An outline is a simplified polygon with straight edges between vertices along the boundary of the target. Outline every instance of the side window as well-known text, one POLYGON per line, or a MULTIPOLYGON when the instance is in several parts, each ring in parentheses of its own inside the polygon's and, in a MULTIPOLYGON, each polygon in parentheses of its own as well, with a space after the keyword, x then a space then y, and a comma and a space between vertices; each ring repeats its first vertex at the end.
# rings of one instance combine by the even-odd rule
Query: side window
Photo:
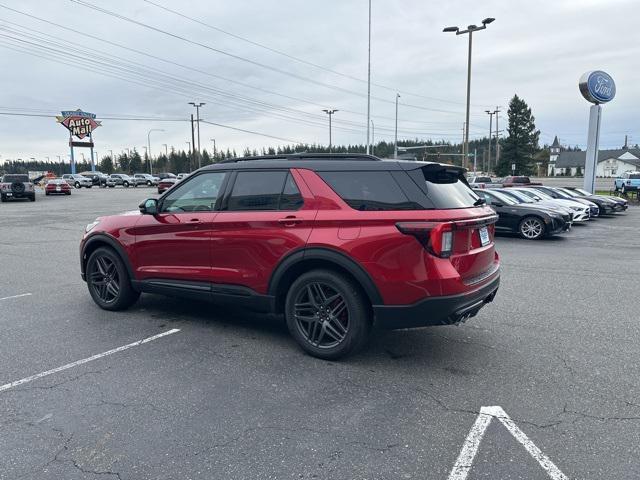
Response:
POLYGON ((162 203, 161 212, 171 212, 178 213, 183 212, 206 211, 213 211, 227 173, 225 172, 212 172, 198 175, 187 181, 175 187, 170 192, 164 199, 162 203))
POLYGON ((422 209, 423 207, 414 202, 409 200, 389 171, 342 171, 340 172, 318 172, 322 179, 351 207, 361 211, 422 209))
POLYGON ((296 210, 302 207, 303 203, 303 199, 292 175, 289 173, 286 178, 279 205, 279 210, 296 210))
POLYGON ((480 191, 476 191, 475 193, 481 197, 484 198, 488 205, 489 203, 489 206, 492 202, 492 197, 484 192, 480 191))
POLYGON ((234 211, 278 210, 281 194, 283 190, 286 176, 288 175, 288 171, 240 171, 237 174, 233 189, 229 198, 227 210, 234 211))

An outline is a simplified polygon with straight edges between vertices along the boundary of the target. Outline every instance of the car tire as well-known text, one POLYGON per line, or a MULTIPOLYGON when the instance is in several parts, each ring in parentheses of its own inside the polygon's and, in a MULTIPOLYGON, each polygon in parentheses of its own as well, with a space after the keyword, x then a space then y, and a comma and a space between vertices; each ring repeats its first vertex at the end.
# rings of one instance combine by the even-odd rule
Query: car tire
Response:
POLYGON ((6 203, 6 197, 3 195, 1 195, 0 198, 0 202, 4 203, 5 201, 6 203))
POLYGON ((35 195, 31 196, 30 195, 29 199, 31 202, 35 202, 36 200, 35 195))
POLYGON ((624 195, 626 194, 626 189, 624 183, 621 187, 621 194, 624 195))
POLYGON ((49 196, 51 194, 49 192, 45 192, 45 196, 49 196))
POLYGON ((79 182, 75 182, 74 184, 74 188, 78 189, 82 187, 81 186, 79 182))
POLYGON ((69 192, 65 192, 65 195, 71 195, 71 194, 70 190, 69 192))
POLYGON ((113 249, 106 247, 100 247, 91 254, 86 264, 86 279, 89 292, 95 303, 102 309, 112 311, 126 310, 138 300, 140 293, 133 289, 126 266, 121 258, 113 249))
POLYGON ((88 188, 88 189, 92 188, 92 185, 87 185, 86 188, 88 188))
POLYGON ((292 284, 287 293, 285 304, 285 318, 290 333, 304 351, 315 357, 327 360, 334 360, 354 353, 365 344, 371 331, 372 323, 369 300, 359 286, 347 276, 330 270, 313 270, 299 276, 292 284))
POLYGON ((147 186, 151 187, 152 186, 152 182, 150 181, 148 181, 146 182, 147 186))
POLYGON ((123 187, 127 188, 129 187, 129 183, 125 181, 124 183, 123 181, 123 187))
POLYGON ((520 223, 518 227, 518 232, 522 238, 529 240, 536 240, 542 238, 545 234, 546 229, 544 221, 540 218, 535 216, 528 216, 523 219, 520 223))

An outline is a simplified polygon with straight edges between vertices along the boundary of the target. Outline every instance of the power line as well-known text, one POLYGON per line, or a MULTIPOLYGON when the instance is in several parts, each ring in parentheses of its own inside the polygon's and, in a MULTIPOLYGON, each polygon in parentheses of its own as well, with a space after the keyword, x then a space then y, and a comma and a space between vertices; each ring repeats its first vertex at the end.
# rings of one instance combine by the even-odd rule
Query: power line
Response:
MULTIPOLYGON (((312 117, 315 122, 307 121, 281 114, 269 113, 277 118, 289 119, 295 121, 322 128, 322 124, 317 122, 317 115, 302 111, 279 106, 229 93, 191 81, 187 81, 167 74, 159 70, 146 67, 141 67, 137 64, 132 67, 127 64, 122 62, 120 57, 116 57, 115 65, 98 61, 98 59, 104 59, 112 63, 114 57, 106 53, 104 57, 99 50, 94 53, 91 63, 96 63, 111 68, 117 68, 131 74, 139 76, 145 76, 148 80, 142 85, 149 86, 146 82, 150 81, 158 83, 160 77, 164 83, 163 88, 168 83, 171 88, 175 89, 177 83, 186 83, 190 86, 204 89, 208 91, 213 91, 215 95, 220 95, 256 105, 260 108, 266 108, 287 111, 312 117), (155 77, 149 77, 148 72, 157 76, 155 77)), ((29 44, 31 46, 51 49, 50 45, 54 45, 62 50, 53 49, 59 60, 60 55, 74 57, 74 62, 72 66, 79 68, 79 64, 84 64, 84 68, 128 81, 133 81, 129 78, 123 78, 118 75, 114 75, 112 71, 106 73, 102 70, 96 70, 95 65, 87 66, 88 60, 83 57, 70 53, 70 47, 74 47, 72 43, 62 39, 67 45, 32 36, 31 38, 36 38, 38 41, 45 42, 45 45, 37 44, 27 41, 23 38, 7 37, 11 40, 29 44)), ((416 129, 411 134, 434 135, 447 135, 447 132, 425 132, 421 129, 416 129)), ((350 125, 361 126, 360 124, 347 121, 341 123, 350 125)), ((349 131, 355 133, 359 133, 359 130, 344 128, 345 131, 349 131)), ((193 90, 183 91, 185 95, 190 94, 193 90)), ((381 127, 379 128, 391 131, 390 127, 381 127)), ((4 29, 15 34, 15 31, 6 28, 4 29)), ((52 60, 50 55, 42 58, 52 60)), ((137 80, 132 83, 141 84, 137 80)), ((60 37, 50 36, 54 39, 60 37)), ((236 106, 238 102, 232 101, 236 106)), ((70 64, 62 61, 60 63, 70 64)), ((18 34, 24 35, 21 31, 18 34)), ((18 26, 23 29, 26 27, 18 26)))
MULTIPOLYGON (((346 78, 363 83, 367 83, 367 80, 356 77, 298 57, 249 39, 189 16, 185 14, 150 0, 142 0, 147 3, 168 12, 210 29, 214 30, 242 41, 303 64, 346 78)), ((388 90, 429 100, 453 104, 463 105, 466 103, 437 98, 423 95, 372 82, 371 85, 388 90)))
MULTIPOLYGON (((327 88, 366 98, 366 94, 343 88, 336 85, 326 83, 303 76, 246 58, 186 37, 134 19, 118 13, 111 11, 90 3, 83 0, 68 0, 74 3, 96 11, 150 30, 193 45, 201 47, 219 54, 275 72, 284 75, 327 88)), ((402 106, 417 109, 445 113, 453 113, 458 114, 461 112, 429 108, 411 104, 401 103, 402 106)), ((371 96, 371 98, 381 102, 393 104, 395 105, 395 101, 379 97, 371 96)))

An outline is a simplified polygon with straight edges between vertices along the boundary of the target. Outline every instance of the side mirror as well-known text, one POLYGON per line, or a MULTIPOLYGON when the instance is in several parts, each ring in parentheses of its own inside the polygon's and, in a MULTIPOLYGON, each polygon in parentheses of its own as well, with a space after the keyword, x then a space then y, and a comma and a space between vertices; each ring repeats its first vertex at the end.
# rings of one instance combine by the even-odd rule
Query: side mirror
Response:
POLYGON ((504 205, 502 203, 493 201, 491 204, 491 206, 498 207, 503 207, 504 205))
POLYGON ((157 199, 153 198, 149 198, 139 205, 139 209, 142 214, 156 215, 158 212, 158 203, 157 199))

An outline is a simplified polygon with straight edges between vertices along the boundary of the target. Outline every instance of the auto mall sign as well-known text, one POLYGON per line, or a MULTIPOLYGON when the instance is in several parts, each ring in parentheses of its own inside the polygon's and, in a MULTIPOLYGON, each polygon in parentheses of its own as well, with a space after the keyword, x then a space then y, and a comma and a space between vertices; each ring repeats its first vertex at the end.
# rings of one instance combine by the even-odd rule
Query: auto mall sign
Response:
POLYGON ((96 116, 95 114, 83 111, 79 109, 74 111, 62 111, 60 116, 56 116, 56 120, 68 129, 71 135, 76 137, 82 139, 88 136, 91 137, 92 132, 98 127, 101 126, 101 122, 95 120, 96 116))

